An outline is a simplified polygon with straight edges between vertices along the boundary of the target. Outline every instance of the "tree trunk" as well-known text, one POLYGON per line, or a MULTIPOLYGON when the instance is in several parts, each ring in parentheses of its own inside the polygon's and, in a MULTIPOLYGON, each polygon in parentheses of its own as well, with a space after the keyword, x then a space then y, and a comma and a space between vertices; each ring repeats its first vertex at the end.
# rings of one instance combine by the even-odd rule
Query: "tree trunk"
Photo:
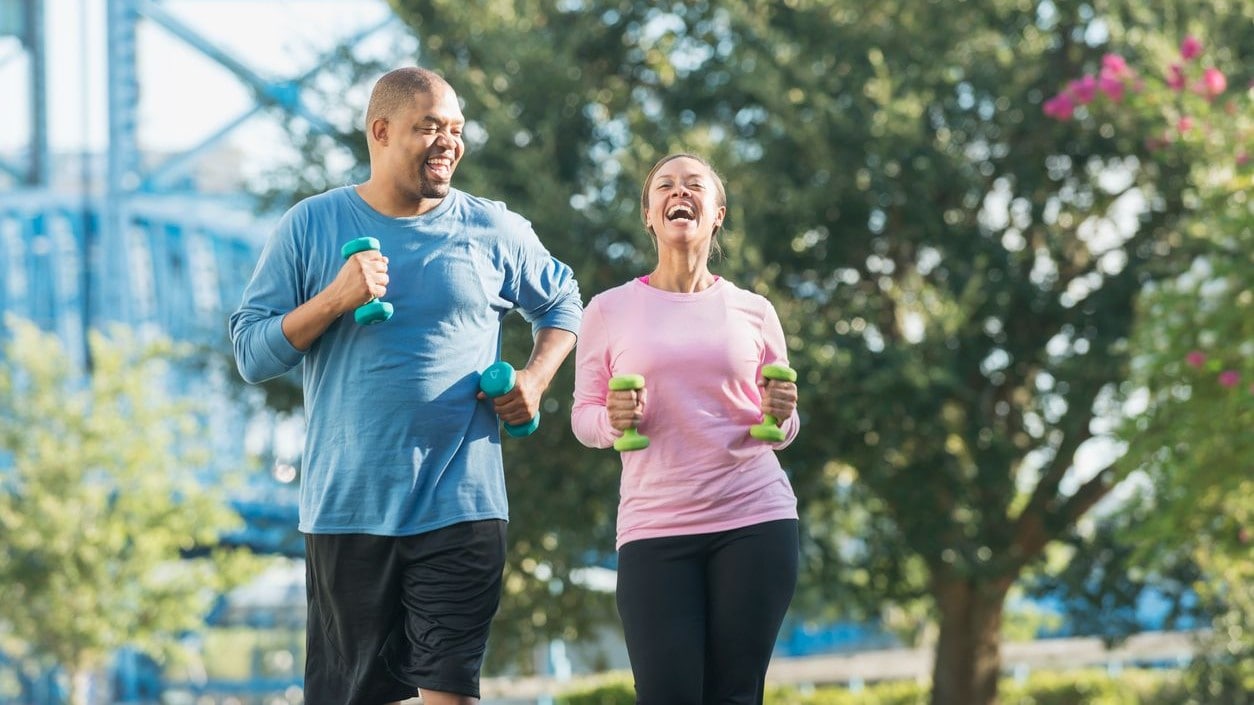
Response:
POLYGON ((83 668, 71 670, 69 681, 70 690, 69 695, 69 701, 70 705, 91 705, 91 689, 93 677, 91 669, 83 668))
POLYGON ((989 582, 960 578, 935 580, 934 592, 940 615, 940 627, 935 656, 931 705, 998 705, 997 690, 1001 667, 1000 636, 1004 602, 1010 581, 989 582))
POLYGON ((69 705, 105 705, 111 702, 112 689, 110 685, 110 679, 102 676, 99 669, 89 667, 70 669, 69 676, 69 705))

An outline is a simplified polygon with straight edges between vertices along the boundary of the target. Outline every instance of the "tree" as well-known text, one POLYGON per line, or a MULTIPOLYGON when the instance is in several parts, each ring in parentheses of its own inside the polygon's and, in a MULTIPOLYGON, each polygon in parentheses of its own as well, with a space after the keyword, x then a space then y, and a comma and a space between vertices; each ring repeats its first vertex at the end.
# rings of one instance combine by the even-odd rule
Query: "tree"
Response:
MULTIPOLYGON (((939 623, 933 704, 985 705, 996 701, 1000 628, 1006 592, 1049 543, 1074 527, 1123 477, 1110 456, 1093 452, 1126 394, 1132 356, 1129 339, 1138 294, 1150 281, 1170 279, 1191 260, 1175 233, 1190 208, 1191 165, 1154 158, 1140 136, 1055 122, 1041 110, 1046 93, 1101 61, 1109 46, 1155 46, 1156 37, 1183 35, 1182 17, 1249 45, 1248 4, 1149 3, 1143 0, 931 3, 794 0, 786 3, 492 2, 392 1, 421 39, 420 61, 445 73, 466 103, 468 157, 458 170, 459 186, 504 199, 529 217, 554 252, 573 265, 588 296, 649 266, 636 206, 639 181, 656 156, 680 148, 705 152, 723 172, 731 198, 723 273, 775 300, 790 340, 791 359, 802 374, 806 431, 784 457, 802 501, 806 558, 802 606, 931 596, 939 623)), ((514 631, 521 622, 532 635, 574 635, 593 616, 568 576, 609 543, 617 460, 580 449, 563 429, 542 425, 544 454, 507 445, 511 498, 515 506, 509 591, 495 638, 532 639, 514 631)), ((569 410, 569 371, 556 381, 545 413, 560 420, 569 410)), ((522 356, 516 335, 506 353, 522 356)))
POLYGON ((215 490, 198 481, 195 470, 206 460, 198 445, 200 417, 193 406, 166 393, 173 346, 163 341, 142 344, 121 330, 89 334, 94 373, 86 378, 75 367, 58 338, 26 322, 10 318, 4 355, 0 357, 0 543, 0 632, 42 667, 61 667, 70 677, 71 703, 87 705, 93 676, 121 646, 133 646, 155 654, 169 650, 181 633, 201 627, 213 599, 248 575, 253 562, 242 553, 216 549, 220 536, 241 523, 215 490))

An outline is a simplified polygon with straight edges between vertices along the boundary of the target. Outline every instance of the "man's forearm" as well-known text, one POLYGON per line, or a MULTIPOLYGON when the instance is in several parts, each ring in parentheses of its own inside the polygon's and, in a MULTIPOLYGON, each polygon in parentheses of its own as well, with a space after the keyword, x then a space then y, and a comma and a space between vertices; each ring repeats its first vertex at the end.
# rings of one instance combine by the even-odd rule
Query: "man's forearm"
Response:
POLYGON ((307 351, 318 338, 342 315, 342 311, 336 308, 329 297, 323 293, 316 296, 302 304, 284 316, 282 323, 282 331, 290 343, 298 350, 307 351))
POLYGON ((532 352, 526 366, 528 373, 534 375, 536 379, 543 382, 542 387, 547 389, 557 371, 573 349, 577 339, 574 333, 560 328, 542 328, 536 333, 532 352))

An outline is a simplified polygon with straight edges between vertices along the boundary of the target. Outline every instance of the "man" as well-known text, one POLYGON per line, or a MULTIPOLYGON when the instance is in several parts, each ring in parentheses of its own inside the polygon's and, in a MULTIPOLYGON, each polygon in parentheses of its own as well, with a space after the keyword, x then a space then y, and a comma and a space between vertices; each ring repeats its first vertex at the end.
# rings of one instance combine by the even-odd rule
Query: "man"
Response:
POLYGON ((302 362, 307 429, 300 494, 300 526, 306 541, 308 612, 305 702, 309 705, 379 705, 421 695, 425 705, 475 704, 489 625, 499 605, 508 513, 497 420, 521 426, 537 414, 542 394, 573 347, 583 310, 571 268, 549 255, 527 221, 496 203, 450 187, 463 151, 464 118, 454 89, 438 75, 423 68, 401 68, 382 76, 373 89, 366 117, 371 172, 368 181, 307 198, 287 212, 263 252, 229 328, 242 377, 252 384, 282 374, 302 362), (512 391, 489 402, 478 390, 479 373, 497 359, 502 319, 515 308, 533 325, 534 348, 512 391), (351 314, 358 306, 386 297, 395 315, 376 325, 358 325, 351 314), (342 244, 363 235, 377 238, 382 248, 342 257, 342 244))

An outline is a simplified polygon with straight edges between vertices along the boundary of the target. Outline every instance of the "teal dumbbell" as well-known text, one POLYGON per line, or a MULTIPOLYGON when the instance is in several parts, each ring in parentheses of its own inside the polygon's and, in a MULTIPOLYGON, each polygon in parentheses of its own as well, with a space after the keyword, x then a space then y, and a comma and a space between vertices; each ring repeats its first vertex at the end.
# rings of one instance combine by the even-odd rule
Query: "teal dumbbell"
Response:
MULTIPOLYGON (((354 319, 358 324, 367 325, 383 322, 391 318, 394 311, 393 304, 373 298, 357 308, 354 313, 354 319)), ((344 244, 341 249, 342 258, 346 260, 355 254, 360 252, 380 249, 379 240, 373 237, 359 237, 344 244)))
MULTIPOLYGON (((764 418, 762 423, 754 425, 750 428, 750 435, 757 439, 770 442, 782 442, 785 438, 785 434, 778 424, 778 420, 769 414, 764 414, 764 418)), ((772 364, 764 366, 762 374, 765 379, 791 382, 795 383, 797 379, 797 373, 792 369, 784 365, 772 364)))
MULTIPOLYGON (((625 429, 622 436, 615 440, 613 444, 614 449, 620 452, 629 452, 647 448, 650 442, 648 437, 638 432, 636 427, 625 429)), ((634 374, 629 374, 612 377, 607 385, 611 391, 640 390, 645 387, 645 379, 642 375, 634 374)))
MULTIPOLYGON (((509 392, 514 388, 516 381, 516 372, 510 363, 502 360, 489 366, 481 375, 479 382, 480 390, 490 398, 496 398, 509 392)), ((539 413, 526 423, 518 425, 503 424, 504 429, 511 437, 522 437, 532 434, 539 426, 539 413)))

